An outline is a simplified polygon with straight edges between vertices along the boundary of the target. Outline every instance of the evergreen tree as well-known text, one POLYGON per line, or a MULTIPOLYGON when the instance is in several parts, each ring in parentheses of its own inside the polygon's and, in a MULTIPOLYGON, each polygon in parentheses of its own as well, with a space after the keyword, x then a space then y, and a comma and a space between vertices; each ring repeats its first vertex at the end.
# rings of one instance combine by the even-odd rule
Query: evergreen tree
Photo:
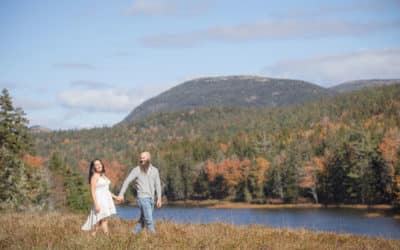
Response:
POLYGON ((24 209, 29 205, 28 184, 28 177, 25 166, 22 161, 12 154, 5 148, 0 148, 0 153, 0 209, 15 209, 19 210, 24 209))
POLYGON ((7 89, 3 89, 0 99, 0 209, 25 209, 29 207, 33 204, 37 205, 41 205, 46 195, 45 185, 40 179, 40 175, 33 170, 28 168, 26 164, 22 159, 24 154, 31 150, 32 146, 27 127, 28 121, 24 116, 24 112, 19 108, 14 108, 12 101, 7 89))
POLYGON ((194 193, 193 198, 196 199, 205 199, 209 198, 209 188, 207 179, 207 175, 204 172, 204 170, 201 170, 196 179, 193 185, 193 189, 194 193))
POLYGON ((32 144, 29 135, 27 126, 29 121, 25 118, 25 114, 22 109, 18 108, 14 108, 12 101, 7 89, 3 89, 0 98, 0 147, 5 150, 17 156, 21 156, 25 153, 32 149, 32 144))
POLYGON ((62 166, 63 164, 58 152, 53 152, 50 158, 49 163, 49 169, 53 171, 58 171, 62 169, 62 166))
POLYGON ((68 208, 74 211, 88 211, 92 204, 89 190, 83 177, 78 173, 68 168, 65 168, 64 173, 64 185, 66 193, 66 201, 68 208))

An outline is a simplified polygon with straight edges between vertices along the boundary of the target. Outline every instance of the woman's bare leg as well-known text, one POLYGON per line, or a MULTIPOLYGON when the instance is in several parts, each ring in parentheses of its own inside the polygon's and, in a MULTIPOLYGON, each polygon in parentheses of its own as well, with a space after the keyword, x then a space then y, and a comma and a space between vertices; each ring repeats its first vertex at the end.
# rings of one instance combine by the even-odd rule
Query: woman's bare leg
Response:
POLYGON ((105 219, 103 219, 101 225, 103 232, 108 235, 109 233, 108 225, 108 221, 105 219))
POLYGON ((94 230, 91 234, 92 236, 96 236, 97 232, 99 228, 99 224, 101 223, 100 221, 98 224, 94 225, 94 230))
POLYGON ((108 227, 108 221, 107 220, 103 220, 103 223, 101 223, 101 228, 102 228, 104 233, 107 234, 109 234, 108 227))

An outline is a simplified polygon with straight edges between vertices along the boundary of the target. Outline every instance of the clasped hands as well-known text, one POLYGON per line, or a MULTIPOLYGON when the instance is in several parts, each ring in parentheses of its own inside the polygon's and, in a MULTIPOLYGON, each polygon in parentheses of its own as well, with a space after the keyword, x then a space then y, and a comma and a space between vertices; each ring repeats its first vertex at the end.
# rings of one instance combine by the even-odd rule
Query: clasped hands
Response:
POLYGON ((123 196, 116 196, 115 198, 117 202, 118 200, 118 203, 120 203, 124 201, 124 200, 123 196))

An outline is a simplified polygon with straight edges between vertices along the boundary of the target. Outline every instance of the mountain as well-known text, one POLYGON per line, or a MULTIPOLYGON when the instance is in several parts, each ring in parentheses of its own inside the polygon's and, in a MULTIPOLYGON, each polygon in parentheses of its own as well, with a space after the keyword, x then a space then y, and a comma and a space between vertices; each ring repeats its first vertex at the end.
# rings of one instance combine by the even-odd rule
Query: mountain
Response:
POLYGON ((268 107, 285 106, 295 104, 300 104, 309 101, 318 99, 324 96, 332 95, 332 91, 311 83, 299 80, 281 79, 252 76, 226 76, 222 77, 209 77, 196 79, 185 82, 164 92, 157 96, 146 101, 133 110, 121 123, 136 121, 153 113, 166 112, 172 112, 182 110, 186 110, 197 107, 224 106, 257 107, 268 107))
POLYGON ((31 133, 36 133, 47 132, 51 132, 51 129, 48 128, 43 126, 37 125, 33 125, 35 126, 31 126, 29 129, 31 133))
POLYGON ((356 90, 367 87, 375 87, 380 86, 400 83, 400 79, 371 79, 369 80, 358 80, 345 82, 330 88, 330 89, 340 93, 348 92, 356 90))
MULTIPOLYGON (((77 130, 58 131, 34 134, 37 155, 48 161, 57 153, 63 165, 59 168, 65 170, 63 179, 67 181, 82 173, 86 179, 89 161, 97 157, 103 160, 109 178, 117 190, 131 167, 136 165, 139 153, 144 150, 152 152, 154 164, 159 167, 165 194, 168 200, 201 199, 222 199, 262 203, 277 199, 281 202, 295 202, 305 199, 326 204, 348 203, 353 204, 400 204, 395 193, 400 184, 400 175, 393 170, 399 162, 393 160, 393 149, 399 149, 400 123, 398 112, 400 105, 400 84, 363 89, 299 105, 270 108, 226 107, 203 107, 184 111, 156 113, 138 121, 119 126, 77 130)), ((72 192, 70 204, 81 204, 81 199, 74 194, 85 194, 84 180, 71 183, 63 183, 67 195, 72 192)))

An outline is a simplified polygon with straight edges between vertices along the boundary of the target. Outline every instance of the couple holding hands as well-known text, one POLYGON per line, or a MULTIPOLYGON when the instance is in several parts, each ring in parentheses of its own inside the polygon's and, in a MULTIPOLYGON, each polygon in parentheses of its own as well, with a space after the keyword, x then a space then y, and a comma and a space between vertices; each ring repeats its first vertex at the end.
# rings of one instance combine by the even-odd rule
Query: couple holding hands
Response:
POLYGON ((119 202, 123 201, 124 194, 129 185, 133 181, 135 181, 137 193, 137 204, 140 210, 140 217, 139 222, 132 231, 133 233, 137 233, 145 227, 151 232, 155 232, 153 220, 154 196, 156 191, 157 195, 156 205, 158 209, 162 206, 161 197, 161 184, 158 169, 151 164, 151 156, 149 152, 144 152, 140 154, 139 165, 133 169, 131 171, 123 183, 121 190, 117 196, 109 191, 110 180, 105 175, 105 168, 101 160, 96 159, 91 162, 89 170, 89 175, 90 191, 93 202, 93 206, 87 219, 86 223, 82 226, 82 230, 89 231, 94 229, 92 233, 94 237, 100 227, 104 233, 109 234, 107 218, 116 213, 115 204, 114 206, 113 198, 119 202))

